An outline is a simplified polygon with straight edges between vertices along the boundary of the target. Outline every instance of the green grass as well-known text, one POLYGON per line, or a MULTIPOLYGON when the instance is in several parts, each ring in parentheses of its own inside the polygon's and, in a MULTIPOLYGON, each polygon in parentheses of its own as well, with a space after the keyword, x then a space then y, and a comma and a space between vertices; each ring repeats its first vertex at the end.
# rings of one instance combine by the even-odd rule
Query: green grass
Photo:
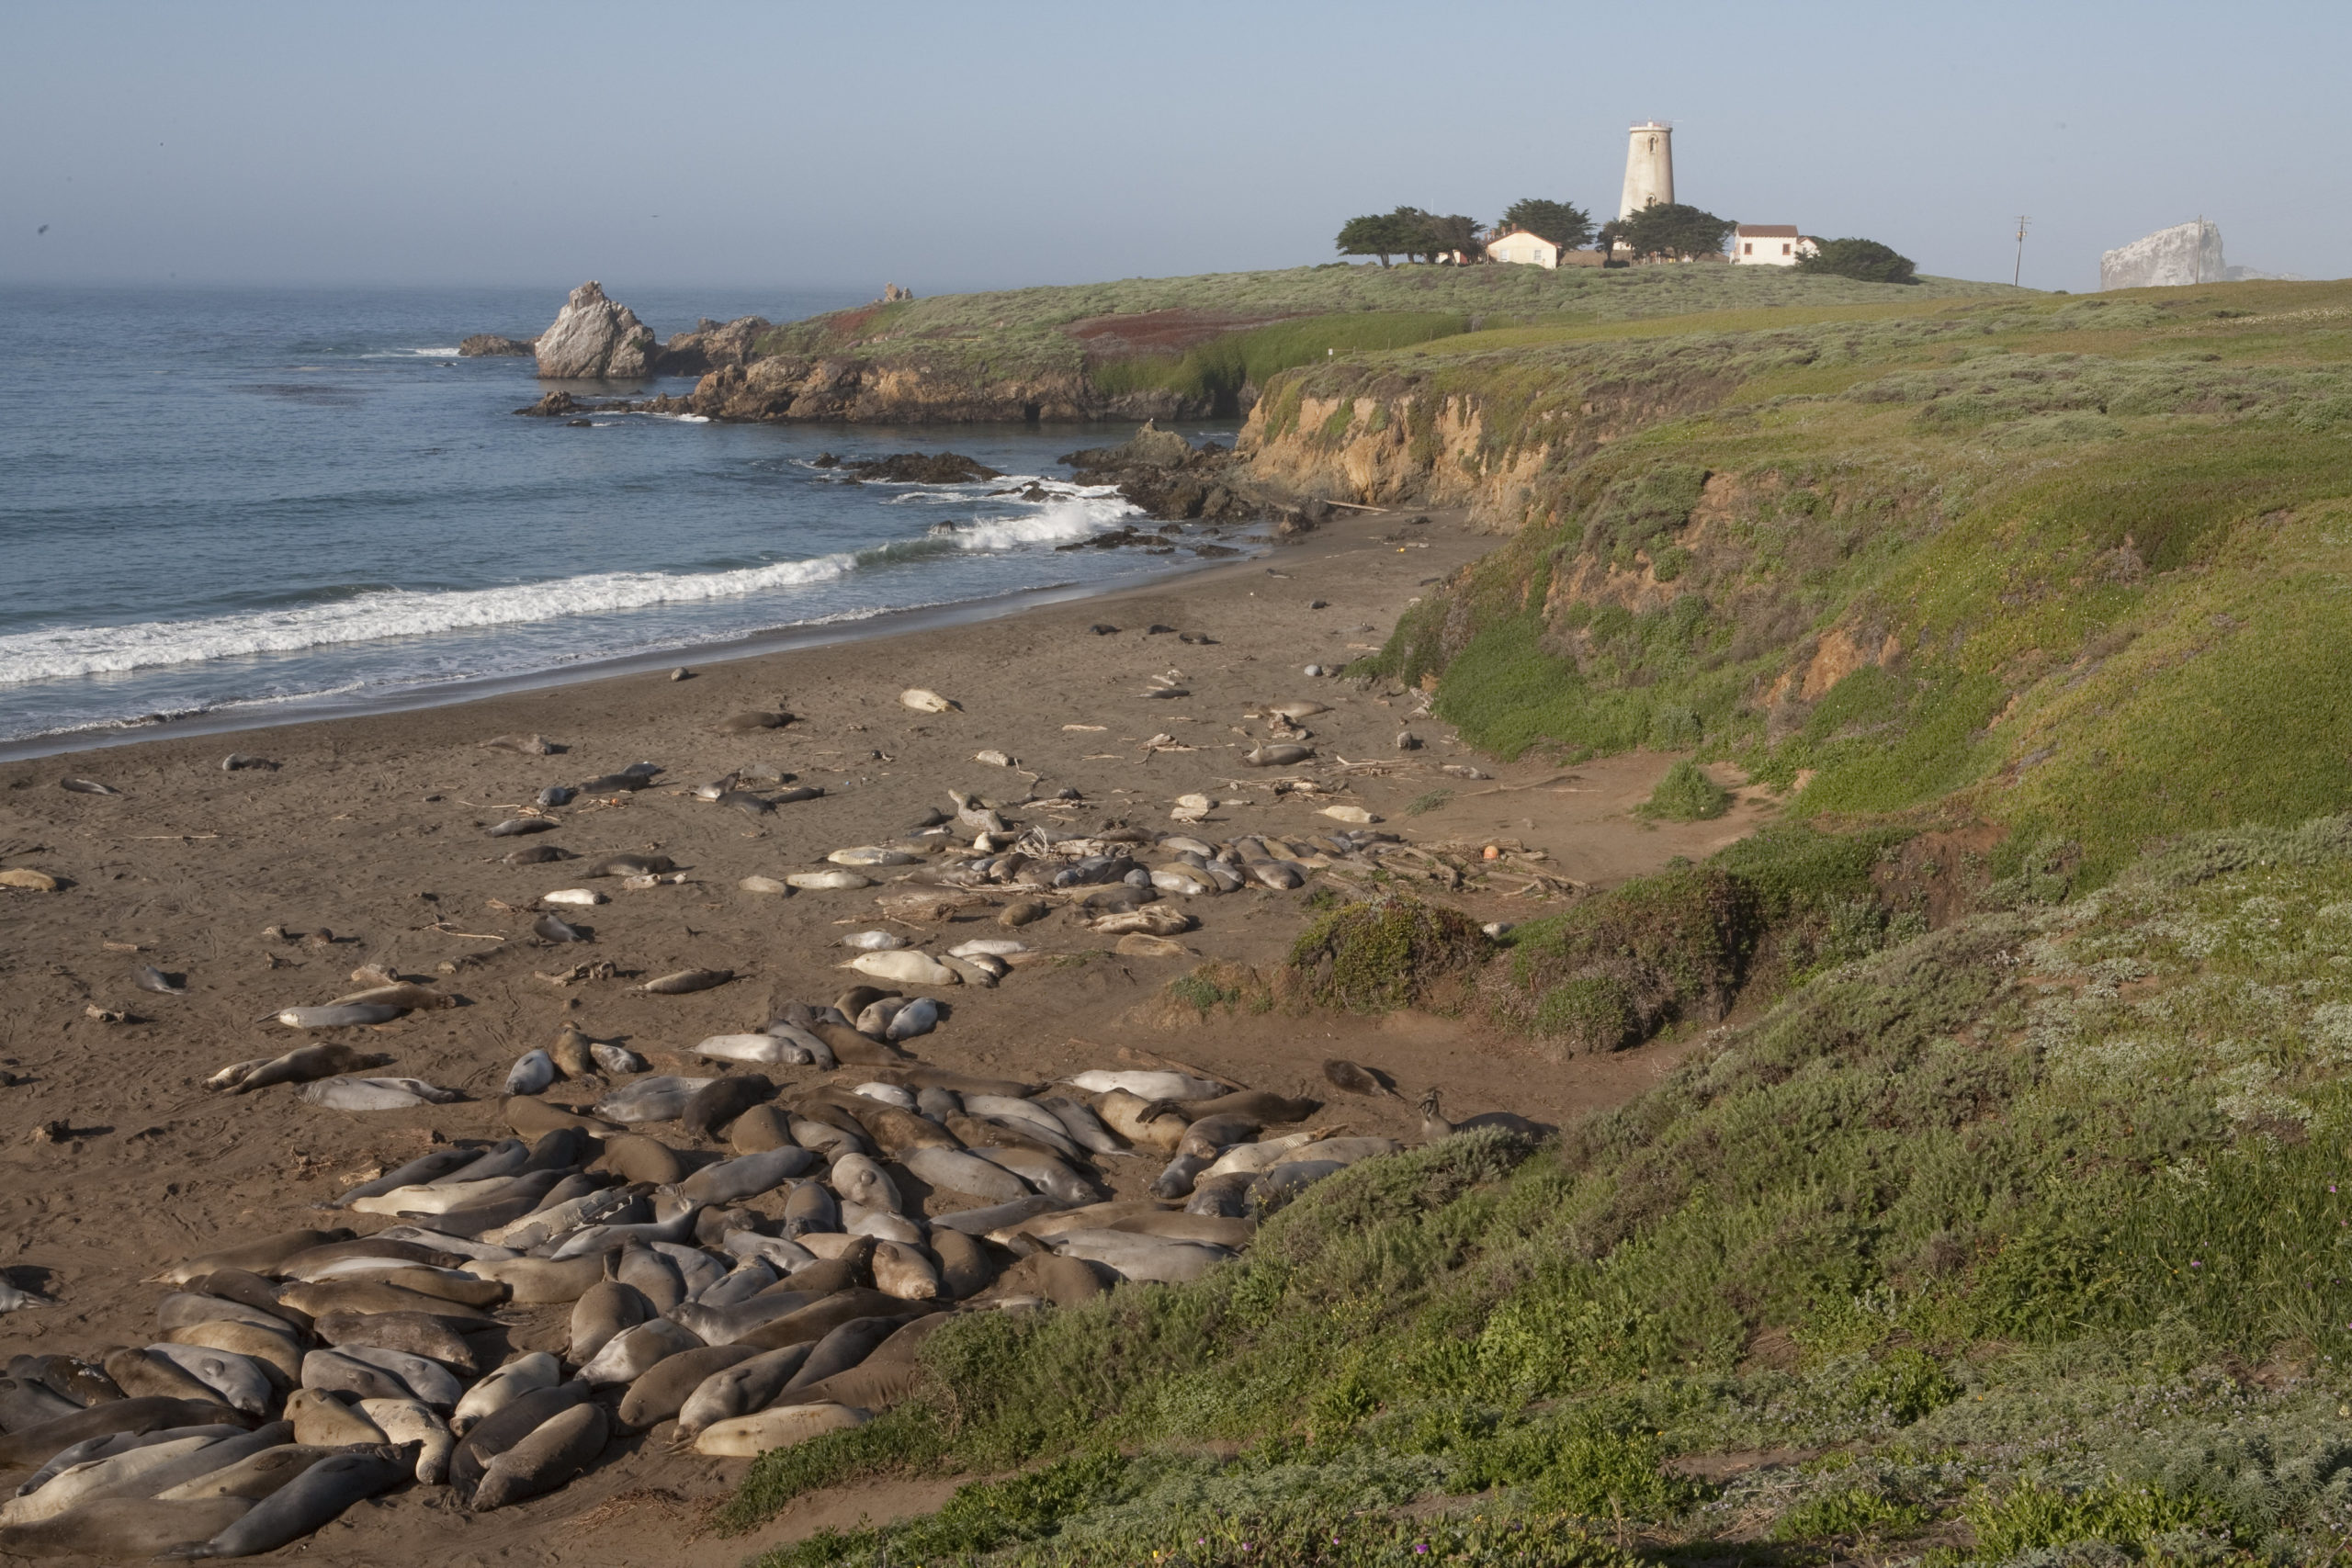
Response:
POLYGON ((1418 311, 1371 311, 1323 315, 1229 333, 1179 355, 1150 355, 1104 360, 1089 366, 1088 378, 1096 389, 1112 395, 1146 389, 1169 391, 1234 412, 1244 388, 1262 386, 1277 373, 1340 353, 1395 349, 1465 332, 1469 319, 1458 313, 1418 311))
MULTIPOLYGON (((1695 748, 1787 793, 1792 815, 1844 823, 1915 815, 1978 816, 2011 831, 2003 869, 2044 840, 2072 844, 2077 886, 2088 888, 2170 836, 2237 822, 2288 822, 2352 806, 2352 764, 2341 739, 2352 716, 2338 652, 2352 636, 2352 286, 2242 285, 2085 299, 2040 297, 1815 309, 1784 326, 1728 332, 1719 312, 1481 336, 1287 374, 1267 389, 1270 408, 1386 405, 1408 423, 1440 400, 1477 412, 1460 443, 1427 446, 1428 480, 1489 496, 1498 522, 1525 524, 1507 544, 1411 607, 1362 674, 1438 683, 1433 706, 1472 742, 1507 756, 1695 748)), ((1262 425, 1288 471, 1315 474, 1357 436, 1262 425)))
POLYGON ((1610 270, 1329 265, 1272 271, 1150 279, 937 297, 831 313, 778 327, 757 344, 765 355, 858 357, 878 367, 996 381, 1091 378, 1100 393, 1170 389, 1212 401, 1238 370, 1252 382, 1338 348, 1341 355, 1526 321, 1599 324, 1699 311, 1752 311, 1769 317, 1786 310, 1864 309, 1896 300, 1912 310, 1912 295, 1949 299, 2026 296, 2006 287, 1933 278, 1913 291, 1835 278, 1757 277, 1754 269, 1689 266, 1610 270), (1099 318, 1173 310, 1222 316, 1320 318, 1247 327, 1183 355, 1108 361, 1091 367, 1085 342, 1067 329, 1099 318), (1339 316, 1389 317, 1357 324, 1339 316))
MULTIPOLYGON (((1207 1539, 1219 1519, 1250 1539, 1290 1542, 1349 1517, 1385 1552, 1434 1524, 1536 1518, 1579 1551, 1630 1535, 1644 1560, 1721 1561, 1711 1543, 1747 1529, 1802 1546, 1942 1531, 1941 1560, 1994 1562, 2098 1540, 2134 1558, 2316 1560, 2352 1521, 2352 1451, 2338 1408, 2352 1402, 2352 1178, 2341 1155, 2352 1108, 2352 818, 2188 837, 2063 906, 1981 915, 1820 971, 1756 1019, 1700 1044, 1654 1091, 1539 1145, 1482 1131, 1351 1168, 1269 1219, 1244 1258, 1190 1286, 1134 1288, 1044 1316, 970 1314, 929 1341, 920 1396, 869 1426, 757 1461, 726 1524, 743 1529, 809 1487, 884 1472, 989 1475, 934 1519, 797 1550, 792 1563, 890 1561, 1128 1562, 1207 1539), (1824 1452, 1708 1486, 1681 1478, 1672 1457, 1759 1449, 1824 1452)), ((1791 829, 1789 845, 1758 856, 1757 898, 1791 901, 1849 886, 1852 849, 1791 829)))

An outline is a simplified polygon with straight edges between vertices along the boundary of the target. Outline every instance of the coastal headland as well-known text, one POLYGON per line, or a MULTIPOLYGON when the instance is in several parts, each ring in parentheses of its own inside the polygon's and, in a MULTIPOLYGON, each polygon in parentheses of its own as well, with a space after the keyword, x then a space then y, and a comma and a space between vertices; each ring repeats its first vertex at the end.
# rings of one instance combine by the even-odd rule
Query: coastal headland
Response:
MULTIPOLYGON (((411 1285, 495 1318, 483 1345, 611 1374, 580 1300, 684 1303, 609 1337, 686 1355, 689 1275, 771 1261, 794 1312, 833 1303, 820 1412, 697 1450, 667 1416, 611 1438, 542 1494, 486 1512, 441 1485, 390 1485, 306 1541, 310 1561, 584 1562, 1128 1561, 1188 1541, 1199 1561, 1379 1559, 1435 1541, 1473 1561, 1729 1561, 1750 1550, 1983 1560, 2098 1539, 2142 1551, 2301 1551, 2327 1535, 2347 1329, 2335 1172, 2351 992, 2346 288, 2256 282, 2076 299, 1990 287, 1415 266, 900 301, 752 335, 685 400, 716 419, 787 419, 888 420, 1248 415, 1215 481, 1267 520, 1263 551, 1119 592, 1002 615, 378 715, 110 747, 0 765, 0 1152, 12 1359, 154 1347, 164 1269, 296 1228, 430 1231, 432 1210, 318 1208, 415 1162, 465 1151, 645 1229, 570 1240, 616 1276, 540 1303, 481 1289, 511 1258, 408 1258, 411 1285), (334 1077, 232 1092, 209 1078, 322 1041, 346 1048, 334 1077), (787 1145, 808 1156, 796 1182, 701 1202, 693 1178, 787 1145), (967 1247, 949 1221, 989 1204, 915 1167, 1034 1188, 967 1247), (393 986, 389 1016, 288 1014, 393 986), (636 1121, 668 1076, 727 1086, 636 1121), (368 1074, 423 1083, 411 1090, 311 1091, 368 1074), (1125 1148, 1070 1147, 1098 1116, 1125 1148)), ((205 1276, 316 1356, 326 1323, 258 1256, 205 1276)))

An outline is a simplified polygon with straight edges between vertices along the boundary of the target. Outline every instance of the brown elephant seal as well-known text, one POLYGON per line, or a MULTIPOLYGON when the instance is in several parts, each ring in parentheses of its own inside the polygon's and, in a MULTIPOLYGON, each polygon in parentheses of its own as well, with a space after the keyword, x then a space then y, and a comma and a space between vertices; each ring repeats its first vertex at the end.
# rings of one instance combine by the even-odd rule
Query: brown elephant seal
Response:
POLYGON ((491 1461, 474 1493, 470 1506, 477 1512, 485 1512, 559 1489, 584 1472, 604 1450, 611 1436, 610 1421, 601 1404, 585 1402, 560 1413, 491 1461))
POLYGON ((108 1376, 130 1396, 168 1398, 191 1403, 209 1401, 225 1406, 226 1402, 219 1392, 174 1362, 143 1349, 125 1348, 107 1354, 103 1364, 108 1376))
POLYGON ((920 1348, 926 1339, 952 1319, 948 1313, 935 1313, 900 1325, 855 1366, 808 1383, 796 1383, 791 1391, 797 1401, 807 1403, 834 1403, 878 1414, 910 1396, 921 1381, 920 1348))
POLYGON ((752 1106, 773 1100, 777 1088, 765 1075, 752 1073, 724 1075, 703 1086, 689 1097, 678 1118, 679 1125, 692 1136, 716 1141, 719 1129, 727 1126, 752 1106))
POLYGON ((589 1168, 615 1173, 632 1182, 670 1185, 684 1181, 689 1170, 676 1151, 650 1137, 636 1134, 621 1134, 606 1140, 601 1153, 589 1168))
POLYGON ((615 1280, 605 1280, 585 1291, 575 1302, 570 1319, 570 1337, 567 1357, 575 1366, 587 1362, 612 1338, 656 1315, 650 1302, 636 1288, 615 1280))
POLYGON ((234 1497, 254 1502, 281 1488, 320 1460, 338 1450, 322 1445, 280 1442, 158 1495, 161 1501, 200 1500, 214 1497, 234 1497))
POLYGON ((279 1287, 259 1274, 241 1269, 220 1269, 188 1282, 188 1293, 237 1303, 269 1317, 278 1319, 283 1326, 300 1332, 307 1332, 312 1321, 308 1315, 284 1304, 277 1299, 279 1287))
POLYGON ((470 1376, 482 1371, 477 1351, 454 1325, 460 1321, 418 1311, 367 1314, 345 1311, 328 1314, 316 1325, 317 1336, 332 1347, 354 1346, 395 1350, 428 1358, 470 1376))
POLYGON ((618 1428, 625 1432, 642 1430, 677 1416, 685 1402, 711 1375, 763 1353, 744 1345, 724 1344, 688 1349, 655 1364, 630 1383, 616 1410, 618 1428))
POLYGON ((247 1322, 217 1319, 166 1330, 164 1339, 167 1344, 232 1353, 253 1361, 263 1371, 277 1392, 282 1393, 299 1382, 299 1367, 303 1351, 300 1338, 293 1329, 277 1330, 247 1322))
POLYGON ((577 1078, 595 1070, 591 1040, 572 1024, 566 1023, 548 1049, 550 1057, 560 1073, 568 1078, 577 1078))
POLYGON ((786 1385, 784 1393, 788 1396, 863 1363, 881 1343, 892 1337, 903 1325, 903 1319, 897 1315, 854 1318, 838 1325, 817 1342, 800 1371, 786 1385))
POLYGON ((939 1263, 941 1297, 958 1301, 978 1293, 994 1281, 998 1269, 984 1243, 958 1230, 941 1227, 932 1230, 928 1245, 939 1263))
POLYGON ((305 1083, 342 1074, 361 1072, 391 1062, 389 1054, 364 1052, 340 1043, 303 1047, 255 1064, 241 1064, 215 1074, 207 1080, 207 1087, 239 1094, 283 1083, 305 1083))
POLYGON ((379 1280, 337 1280, 289 1287, 282 1298, 317 1319, 337 1311, 373 1312, 421 1312, 447 1316, 481 1317, 487 1315, 470 1305, 379 1280))
POLYGON ((62 1450, 85 1439, 125 1433, 148 1433, 169 1427, 229 1424, 243 1428, 254 1424, 212 1397, 198 1400, 152 1396, 136 1396, 108 1401, 0 1437, 0 1469, 28 1468, 41 1463, 62 1450))
POLYGON ((1041 1297, 1058 1306, 1076 1306, 1104 1293, 1111 1288, 1108 1271, 1084 1260, 1041 1250, 1021 1259, 1003 1271, 996 1282, 996 1293, 1005 1295, 1028 1295, 1041 1297))
POLYGON ((8 1365, 8 1376, 36 1379, 78 1408, 125 1397, 123 1392, 105 1374, 101 1366, 80 1357, 65 1354, 13 1357, 8 1365))
POLYGON ((831 1294, 748 1334, 736 1342, 762 1349, 774 1349, 795 1344, 818 1342, 843 1324, 864 1317, 890 1317, 902 1319, 933 1310, 929 1303, 912 1303, 898 1300, 868 1287, 852 1287, 831 1294))
POLYGON ((356 1233, 346 1227, 329 1230, 304 1229, 286 1232, 248 1243, 202 1254, 180 1262, 158 1276, 158 1281, 175 1285, 197 1277, 229 1268, 267 1274, 279 1260, 310 1248, 352 1239, 356 1233))
POLYGON ((243 1512, 235 1521, 201 1544, 176 1547, 155 1554, 170 1561, 250 1556, 277 1549, 311 1534, 335 1518, 355 1503, 390 1489, 412 1476, 413 1461, 406 1450, 381 1444, 338 1453, 310 1466, 294 1479, 243 1512))
POLYGON ((586 1383, 574 1380, 526 1393, 474 1425, 452 1452, 447 1481, 464 1495, 472 1493, 494 1460, 560 1413, 590 1400, 593 1393, 586 1383))
POLYGON ((291 1441, 291 1424, 279 1419, 249 1431, 224 1437, 87 1495, 89 1499, 159 1497, 267 1450, 291 1441))
POLYGON ((679 1437, 689 1439, 712 1424, 769 1407, 805 1362, 813 1344, 803 1343, 761 1353, 708 1375, 687 1397, 677 1413, 679 1437))
POLYGON ((1321 1102, 1307 1097, 1288 1098, 1264 1090, 1241 1090, 1204 1100, 1154 1102, 1173 1109, 1190 1122, 1208 1118, 1233 1117, 1257 1121, 1261 1126, 1293 1123, 1306 1120, 1321 1109, 1321 1102))
POLYGON ((0 1528, 0 1553, 27 1557, 85 1557, 107 1562, 127 1562, 152 1558, 209 1540, 232 1526, 254 1506, 243 1498, 223 1496, 198 1501, 166 1502, 156 1499, 107 1499, 34 1523, 0 1528))
POLYGON ((796 1146, 790 1133, 788 1116, 783 1109, 771 1102, 752 1106, 727 1127, 726 1135, 729 1146, 737 1155, 747 1155, 796 1146))

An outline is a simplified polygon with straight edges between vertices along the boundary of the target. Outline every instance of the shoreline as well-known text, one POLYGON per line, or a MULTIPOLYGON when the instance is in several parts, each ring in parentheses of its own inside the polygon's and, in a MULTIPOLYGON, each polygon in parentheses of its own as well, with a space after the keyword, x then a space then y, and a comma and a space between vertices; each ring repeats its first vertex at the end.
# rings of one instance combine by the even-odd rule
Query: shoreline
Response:
POLYGON ((677 644, 513 675, 474 676, 401 687, 373 696, 333 692, 278 699, 253 699, 190 712, 0 740, 0 764, 120 749, 151 741, 269 731, 294 726, 408 713, 698 664, 715 665, 820 647, 889 638, 931 629, 982 623, 1057 604, 1094 599, 1110 600, 1214 572, 1243 568, 1271 554, 1271 544, 1250 538, 1238 558, 1204 560, 1165 568, 1136 581, 1107 585, 1064 583, 971 599, 876 610, 868 614, 791 624, 706 643, 677 644))

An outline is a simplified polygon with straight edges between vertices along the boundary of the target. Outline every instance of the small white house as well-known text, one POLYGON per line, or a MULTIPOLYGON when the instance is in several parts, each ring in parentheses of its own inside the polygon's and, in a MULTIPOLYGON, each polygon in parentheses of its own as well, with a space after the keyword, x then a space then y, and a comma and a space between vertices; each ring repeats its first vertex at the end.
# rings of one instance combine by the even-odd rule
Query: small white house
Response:
POLYGON ((1801 234, 1796 226, 1782 224, 1741 224, 1737 225, 1733 237, 1731 259, 1735 264, 1793 266, 1798 260, 1818 253, 1816 242, 1801 234))
POLYGON ((1486 247, 1487 256, 1493 262, 1555 268, 1560 265, 1561 247, 1554 243, 1521 229, 1489 241, 1486 247))

